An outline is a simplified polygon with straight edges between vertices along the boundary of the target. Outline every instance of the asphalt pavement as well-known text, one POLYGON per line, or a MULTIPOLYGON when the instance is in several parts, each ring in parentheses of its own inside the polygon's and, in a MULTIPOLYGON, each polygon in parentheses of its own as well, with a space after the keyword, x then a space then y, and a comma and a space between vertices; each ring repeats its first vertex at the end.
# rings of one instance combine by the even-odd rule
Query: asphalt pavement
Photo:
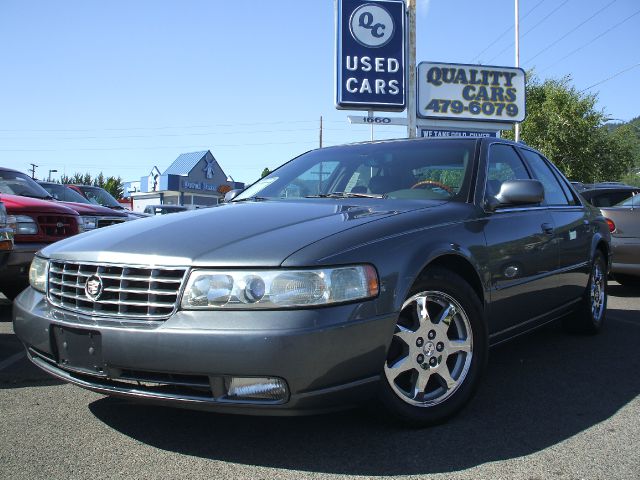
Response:
POLYGON ((326 415, 293 418, 243 417, 148 406, 105 397, 52 379, 28 363, 9 323, 10 304, 0 305, 0 355, 0 479, 163 478, 274 479, 410 477, 424 479, 640 479, 640 292, 611 283, 607 324, 599 336, 570 336, 553 325, 491 350, 488 372, 475 398, 462 413, 444 425, 420 430, 405 429, 389 422, 372 407, 326 415))

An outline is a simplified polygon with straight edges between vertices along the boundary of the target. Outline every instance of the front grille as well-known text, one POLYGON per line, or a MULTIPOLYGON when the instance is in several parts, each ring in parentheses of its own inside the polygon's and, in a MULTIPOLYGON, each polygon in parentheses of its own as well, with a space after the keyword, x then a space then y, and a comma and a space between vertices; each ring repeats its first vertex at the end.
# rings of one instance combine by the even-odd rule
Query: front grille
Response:
POLYGON ((126 220, 125 219, 121 217, 98 217, 97 222, 97 227, 99 228, 108 226, 116 224, 122 223, 126 220))
POLYGON ((78 233, 78 225, 77 221, 73 216, 57 215, 42 215, 37 217, 39 227, 42 234, 48 237, 59 239, 74 235, 78 233))
POLYGON ((186 272, 185 268, 115 265, 111 264, 81 263, 52 260, 49 267, 48 284, 48 299, 53 305, 76 312, 90 315, 132 318, 159 319, 168 317, 175 311, 180 291, 186 272), (87 294, 87 283, 89 279, 94 280, 93 285, 100 293, 94 293, 94 299, 87 294))

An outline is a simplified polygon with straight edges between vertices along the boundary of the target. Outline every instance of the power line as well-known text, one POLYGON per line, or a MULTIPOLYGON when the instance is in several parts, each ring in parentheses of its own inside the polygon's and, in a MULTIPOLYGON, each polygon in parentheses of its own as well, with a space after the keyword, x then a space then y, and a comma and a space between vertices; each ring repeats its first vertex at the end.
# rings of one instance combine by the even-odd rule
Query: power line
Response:
POLYGON ((622 70, 616 73, 611 76, 604 79, 580 91, 580 93, 582 93, 594 87, 602 84, 619 76, 620 75, 640 66, 640 63, 636 63, 636 64, 622 70))
POLYGON ((543 53, 547 51, 575 31, 592 19, 598 15, 603 11, 618 1, 616 0, 612 0, 612 1, 597 11, 592 15, 580 23, 568 32, 560 37, 559 38, 542 49, 525 63, 529 63, 543 53))
MULTIPOLYGON (((479 53, 472 58, 470 62, 472 63, 488 50, 514 28, 512 25, 503 32, 492 42, 479 53)), ((526 17, 547 0, 541 0, 525 14, 521 18, 521 20, 525 19, 526 17)))
POLYGON ((222 124, 194 125, 188 126, 168 126, 146 127, 134 127, 112 128, 77 129, 0 129, 0 132, 50 132, 54 133, 67 132, 81 132, 104 131, 119 131, 142 130, 186 129, 228 127, 247 126, 268 125, 302 123, 315 123, 315 120, 293 120, 291 121, 279 121, 261 122, 222 124))
MULTIPOLYGON (((564 1, 544 17, 537 23, 519 37, 522 39, 528 34, 540 25, 545 21, 566 4, 570 0, 564 0, 564 1)), ((514 42, 512 42, 487 62, 490 63, 495 59, 514 45, 514 42)))
POLYGON ((562 61, 588 46, 611 31, 625 23, 636 15, 640 14, 640 10, 637 11, 598 35, 586 43, 579 47, 575 49, 563 57, 548 66, 540 71, 540 74, 548 70, 562 61))
MULTIPOLYGON (((121 135, 99 136, 84 136, 62 137, 55 137, 55 140, 81 140, 104 139, 108 140, 115 139, 159 138, 185 137, 196 136, 233 135, 240 135, 268 133, 297 133, 301 132, 318 131, 317 127, 312 128, 289 129, 279 130, 252 130, 248 132, 247 130, 239 131, 215 131, 192 133, 164 134, 136 135, 121 135)), ((0 136, 0 140, 25 140, 43 138, 35 136, 19 137, 4 137, 0 136)), ((346 125, 344 129, 336 128, 324 128, 325 131, 345 131, 349 125, 346 125)))

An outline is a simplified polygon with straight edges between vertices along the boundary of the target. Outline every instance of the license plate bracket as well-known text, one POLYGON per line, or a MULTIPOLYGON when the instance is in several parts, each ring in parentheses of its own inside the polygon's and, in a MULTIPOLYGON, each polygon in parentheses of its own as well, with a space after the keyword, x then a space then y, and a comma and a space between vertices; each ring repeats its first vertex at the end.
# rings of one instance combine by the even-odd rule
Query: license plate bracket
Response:
POLYGON ((105 371, 103 360, 101 338, 100 332, 95 331, 57 326, 52 327, 53 336, 58 363, 61 368, 87 374, 94 375, 105 376, 105 371))

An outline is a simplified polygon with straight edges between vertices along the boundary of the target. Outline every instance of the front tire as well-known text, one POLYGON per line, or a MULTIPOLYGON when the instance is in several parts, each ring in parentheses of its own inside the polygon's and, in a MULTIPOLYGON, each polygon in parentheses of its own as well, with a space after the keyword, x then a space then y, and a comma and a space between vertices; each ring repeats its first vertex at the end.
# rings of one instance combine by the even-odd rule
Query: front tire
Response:
POLYGON ((481 302, 472 287, 455 273, 441 268, 432 268, 414 285, 400 312, 385 363, 381 386, 380 399, 387 412, 404 423, 417 427, 441 423, 460 410, 473 396, 487 362, 488 352, 488 340, 481 302))

